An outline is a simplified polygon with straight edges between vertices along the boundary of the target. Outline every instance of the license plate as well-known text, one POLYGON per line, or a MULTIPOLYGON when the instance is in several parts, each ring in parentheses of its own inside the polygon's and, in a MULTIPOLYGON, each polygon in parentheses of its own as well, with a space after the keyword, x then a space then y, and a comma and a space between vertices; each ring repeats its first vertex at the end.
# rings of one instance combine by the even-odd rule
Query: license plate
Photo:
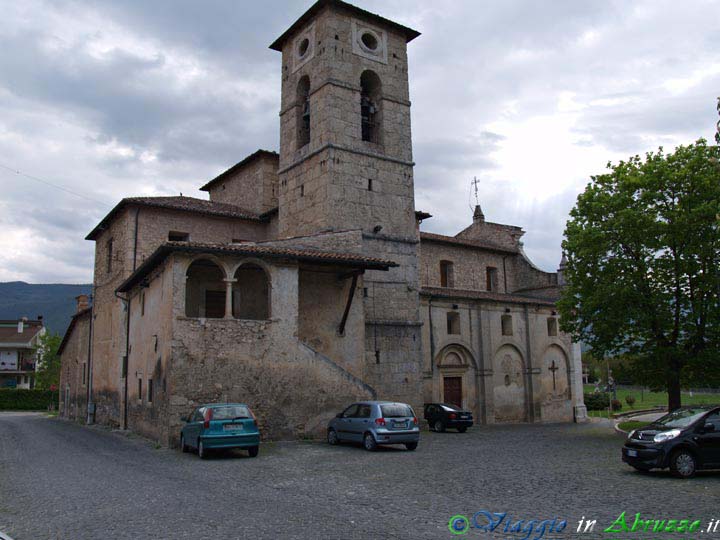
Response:
POLYGON ((469 417, 468 415, 464 415, 459 418, 463 419, 468 419, 469 417))
POLYGON ((224 427, 224 431, 239 431, 243 429, 243 425, 241 424, 225 424, 224 427))
POLYGON ((628 450, 627 453, 628 456, 631 457, 637 457, 638 455, 637 451, 635 450, 628 450))
POLYGON ((394 422, 394 427, 397 428, 405 428, 407 427, 407 423, 405 422, 396 422, 395 424, 394 422))

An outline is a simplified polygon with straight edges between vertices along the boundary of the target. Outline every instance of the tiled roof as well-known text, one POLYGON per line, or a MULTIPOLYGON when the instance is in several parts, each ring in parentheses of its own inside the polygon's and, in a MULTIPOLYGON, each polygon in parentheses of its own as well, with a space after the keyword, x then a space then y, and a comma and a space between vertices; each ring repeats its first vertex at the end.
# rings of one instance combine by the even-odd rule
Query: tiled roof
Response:
POLYGON ((341 9, 357 17, 368 19, 377 24, 391 27, 394 30, 405 36, 406 42, 410 42, 421 34, 416 31, 375 14, 339 0, 318 0, 294 23, 277 39, 270 46, 270 48, 277 51, 282 51, 283 43, 317 14, 326 6, 334 6, 341 9))
POLYGON ((223 244, 180 242, 167 242, 162 245, 129 277, 118 287, 117 292, 127 292, 136 285, 171 253, 176 252, 241 255, 249 255, 261 258, 280 259, 287 259, 324 264, 328 264, 367 269, 384 270, 397 266, 396 262, 356 254, 305 249, 296 249, 289 247, 276 247, 249 243, 237 244, 223 244))
POLYGON ((18 321, 8 320, 10 321, 0 321, 0 344, 19 344, 17 343, 27 344, 39 333, 43 326, 39 321, 25 321, 23 332, 22 334, 18 333, 18 321))
POLYGON ((268 157, 275 160, 279 160, 279 154, 276 152, 260 149, 223 172, 200 188, 201 191, 209 191, 213 186, 215 184, 223 180, 237 171, 241 169, 246 165, 262 157, 268 157))
POLYGON ((536 298, 514 294, 496 293, 498 292, 464 290, 449 288, 423 287, 420 294, 424 296, 450 298, 483 300, 501 303, 509 303, 534 305, 555 306, 555 303, 549 300, 540 298, 536 298))
POLYGON ((97 236, 125 206, 139 206, 168 209, 189 212, 206 215, 263 222, 268 219, 256 213, 231 204, 223 203, 183 196, 169 196, 165 197, 131 197, 122 199, 85 238, 93 241, 97 236))
POLYGON ((67 329, 59 346, 56 354, 60 356, 68 342, 76 324, 79 319, 86 315, 90 314, 93 308, 89 307, 76 313, 72 318, 70 324, 67 329))
POLYGON ((463 247, 481 249, 498 252, 516 254, 520 252, 516 249, 514 249, 503 246, 472 240, 462 239, 433 233, 421 232, 420 235, 422 241, 448 244, 463 247))

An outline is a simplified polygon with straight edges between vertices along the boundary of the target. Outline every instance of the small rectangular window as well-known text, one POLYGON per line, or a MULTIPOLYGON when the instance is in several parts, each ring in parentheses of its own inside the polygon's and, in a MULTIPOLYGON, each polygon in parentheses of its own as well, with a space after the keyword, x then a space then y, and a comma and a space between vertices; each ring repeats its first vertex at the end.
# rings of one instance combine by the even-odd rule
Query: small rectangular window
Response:
POLYGON ((372 179, 368 179, 368 191, 373 191, 373 181, 372 179))
POLYGON ((149 378, 148 383, 148 388, 147 393, 148 391, 147 397, 148 403, 152 403, 153 399, 153 380, 149 378))
POLYGON ((112 238, 108 240, 106 248, 106 258, 107 256, 106 265, 106 270, 108 274, 112 271, 113 253, 113 240, 112 238))
POLYGON ((502 336, 513 336, 513 326, 512 315, 502 315, 501 321, 502 331, 502 336))
POLYGON ((86 385, 87 377, 87 365, 88 364, 84 363, 82 365, 82 385, 84 386, 86 385))
POLYGON ((440 261, 440 277, 441 287, 446 288, 452 288, 454 285, 453 267, 453 263, 450 261, 443 260, 445 261, 440 261))
POLYGON ((140 303, 141 305, 141 316, 144 316, 145 312, 145 292, 142 292, 141 295, 140 303))
POLYGON ((141 401, 142 401, 143 397, 143 389, 142 378, 138 378, 138 400, 141 401))
POLYGON ((447 312, 447 333, 450 335, 461 335, 460 322, 460 318, 459 313, 455 312, 447 312))
POLYGON ((168 240, 174 242, 187 242, 190 238, 189 233, 183 232, 174 231, 170 231, 168 235, 168 240))
POLYGON ((300 197, 304 197, 305 192, 304 188, 304 184, 300 186, 300 197))
POLYGON ((498 291, 498 272, 497 268, 493 267, 486 267, 486 291, 498 291))
POLYGON ((365 287, 363 289, 363 297, 367 298, 368 296, 368 289, 369 288, 365 287))
POLYGON ((548 317, 547 322, 548 336, 557 336, 558 332, 558 328, 557 319, 553 317, 548 317))

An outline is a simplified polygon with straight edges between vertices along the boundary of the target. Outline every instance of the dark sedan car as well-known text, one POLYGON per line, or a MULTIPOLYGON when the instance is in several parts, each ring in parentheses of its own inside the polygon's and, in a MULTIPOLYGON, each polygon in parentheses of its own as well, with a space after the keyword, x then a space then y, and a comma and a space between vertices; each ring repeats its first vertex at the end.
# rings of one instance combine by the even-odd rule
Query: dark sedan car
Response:
POLYGON ((429 403, 424 405, 424 419, 428 422, 430 429, 439 432, 443 432, 448 428, 457 429, 460 433, 464 433, 467 429, 473 425, 473 417, 471 412, 462 409, 452 404, 440 403, 429 403))
POLYGON ((713 469, 720 468, 720 407, 693 406, 680 408, 664 416, 647 426, 634 430, 629 434, 622 451, 622 460, 638 470, 645 471, 656 468, 669 468, 674 475, 683 478, 692 477, 698 469, 713 469))

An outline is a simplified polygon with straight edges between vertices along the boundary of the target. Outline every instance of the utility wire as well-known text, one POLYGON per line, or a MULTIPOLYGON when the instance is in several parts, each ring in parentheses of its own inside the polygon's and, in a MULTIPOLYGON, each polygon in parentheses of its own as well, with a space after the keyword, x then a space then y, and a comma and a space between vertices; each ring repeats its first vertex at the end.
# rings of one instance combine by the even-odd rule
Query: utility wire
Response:
POLYGON ((24 173, 19 170, 0 164, 0 168, 2 168, 13 173, 49 186, 84 199, 100 204, 107 207, 111 206, 109 203, 95 199, 50 182, 41 178, 24 173))

